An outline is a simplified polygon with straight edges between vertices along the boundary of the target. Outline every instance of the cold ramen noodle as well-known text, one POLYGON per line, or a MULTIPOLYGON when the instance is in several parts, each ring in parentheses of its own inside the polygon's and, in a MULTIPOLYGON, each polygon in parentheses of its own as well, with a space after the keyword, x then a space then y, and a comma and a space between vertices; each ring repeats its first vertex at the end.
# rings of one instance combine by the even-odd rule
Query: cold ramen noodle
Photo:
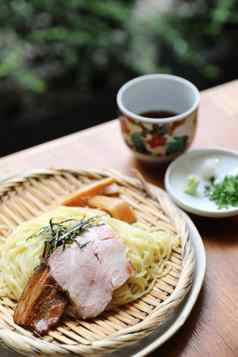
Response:
POLYGON ((45 334, 60 321, 64 314, 70 314, 79 319, 91 319, 101 314, 102 312, 133 301, 143 296, 153 288, 156 279, 168 273, 169 269, 168 260, 173 249, 177 244, 176 239, 167 232, 161 230, 150 232, 148 228, 138 224, 132 208, 118 196, 117 188, 109 181, 105 190, 104 184, 81 191, 66 199, 61 206, 36 218, 21 224, 5 239, 1 238, 0 261, 0 294, 18 301, 13 320, 18 324, 32 330, 41 335, 45 334))

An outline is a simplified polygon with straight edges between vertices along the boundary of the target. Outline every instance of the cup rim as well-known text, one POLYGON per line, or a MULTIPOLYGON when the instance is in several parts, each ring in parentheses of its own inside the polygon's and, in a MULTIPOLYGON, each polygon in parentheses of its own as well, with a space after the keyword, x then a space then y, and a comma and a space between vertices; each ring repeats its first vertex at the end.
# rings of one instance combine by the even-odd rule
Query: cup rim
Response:
POLYGON ((199 91, 195 85, 191 82, 183 77, 167 74, 146 74, 148 75, 143 75, 130 80, 123 85, 119 90, 117 94, 116 101, 117 99, 117 104, 122 113, 131 118, 141 122, 154 123, 154 124, 159 123, 168 123, 178 121, 183 119, 188 116, 195 111, 198 107, 200 100, 200 95, 199 91), (122 101, 122 96, 125 90, 132 85, 136 83, 141 82, 148 79, 153 79, 155 78, 161 78, 179 82, 184 84, 188 86, 193 92, 195 96, 195 100, 193 105, 186 111, 178 115, 166 118, 149 118, 136 114, 129 110, 125 107, 122 101))

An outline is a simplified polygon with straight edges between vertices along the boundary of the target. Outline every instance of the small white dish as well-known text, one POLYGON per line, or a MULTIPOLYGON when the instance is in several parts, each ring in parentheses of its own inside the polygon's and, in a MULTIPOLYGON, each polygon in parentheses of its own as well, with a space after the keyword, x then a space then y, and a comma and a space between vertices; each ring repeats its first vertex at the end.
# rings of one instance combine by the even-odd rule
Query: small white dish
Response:
POLYGON ((194 197, 184 192, 188 176, 195 175, 201 179, 200 184, 203 189, 208 182, 202 177, 201 168, 206 159, 218 159, 219 163, 216 168, 218 180, 222 180, 226 175, 238 172, 238 153, 233 151, 214 148, 211 149, 191 150, 181 156, 169 165, 165 177, 165 187, 167 191, 176 204, 188 212, 193 213, 200 216, 217 218, 233 216, 238 214, 238 207, 225 208, 219 209, 216 204, 207 197, 201 194, 199 197, 194 197))

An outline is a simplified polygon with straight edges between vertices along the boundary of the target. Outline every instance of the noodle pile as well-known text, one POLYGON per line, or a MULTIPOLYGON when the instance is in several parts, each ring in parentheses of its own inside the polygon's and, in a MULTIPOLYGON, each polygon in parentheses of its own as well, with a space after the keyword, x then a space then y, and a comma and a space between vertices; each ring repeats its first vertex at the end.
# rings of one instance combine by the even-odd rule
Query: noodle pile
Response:
POLYGON ((26 285, 34 270, 40 263, 44 249, 45 238, 37 233, 44 226, 48 224, 51 217, 58 220, 75 219, 80 220, 84 218, 89 218, 95 216, 100 216, 100 220, 108 224, 127 247, 128 258, 132 265, 135 271, 124 285, 115 291, 112 299, 111 306, 118 306, 133 301, 142 296, 152 289, 157 278, 167 274, 169 268, 168 261, 173 248, 177 245, 176 240, 172 234, 163 231, 151 232, 145 228, 134 225, 130 225, 126 223, 110 217, 102 211, 92 209, 73 207, 59 207, 55 209, 20 225, 6 239, 0 236, 0 296, 5 296, 14 299, 18 301, 26 285), (35 238, 28 239, 33 236, 35 238))

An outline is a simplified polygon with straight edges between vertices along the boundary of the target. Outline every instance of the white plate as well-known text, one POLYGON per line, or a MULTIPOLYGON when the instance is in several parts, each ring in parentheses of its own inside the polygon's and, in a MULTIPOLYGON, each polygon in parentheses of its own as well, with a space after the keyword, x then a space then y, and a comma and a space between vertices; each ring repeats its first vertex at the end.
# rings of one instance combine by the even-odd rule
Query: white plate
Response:
MULTIPOLYGON (((110 354, 111 357, 122 357, 126 356, 143 357, 147 355, 159 347, 175 334, 183 325, 187 319, 198 298, 205 276, 206 262, 205 249, 201 238, 198 231, 190 218, 186 214, 182 212, 187 220, 188 228, 193 244, 195 255, 195 267, 192 287, 185 301, 167 324, 162 327, 157 329, 154 333, 132 346, 123 348, 122 350, 110 354)), ((1 357, 18 357, 22 356, 17 353, 0 349, 0 353, 1 357)), ((157 189, 161 191, 158 187, 157 189)))
POLYGON ((206 182, 201 175, 201 166, 205 159, 218 159, 219 161, 217 168, 217 178, 221 180, 228 174, 238 170, 238 154, 232 151, 219 149, 203 149, 199 150, 193 150, 186 153, 170 164, 166 172, 165 179, 165 186, 167 191, 174 201, 182 208, 187 211, 201 216, 212 217, 226 217, 238 214, 238 207, 225 208, 219 209, 214 201, 209 200, 209 198, 202 194, 198 197, 194 197, 184 192, 188 176, 195 174, 201 179, 201 186, 205 187, 206 182))

